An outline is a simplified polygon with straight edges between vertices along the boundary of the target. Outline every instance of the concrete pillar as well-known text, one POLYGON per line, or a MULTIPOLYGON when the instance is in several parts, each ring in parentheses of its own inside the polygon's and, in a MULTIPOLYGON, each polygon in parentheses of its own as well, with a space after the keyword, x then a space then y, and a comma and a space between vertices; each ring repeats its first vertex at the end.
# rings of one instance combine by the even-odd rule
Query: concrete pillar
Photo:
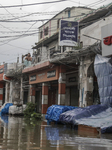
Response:
POLYGON ((80 84, 79 97, 79 107, 83 107, 83 89, 82 91, 83 87, 83 70, 84 64, 83 66, 83 61, 81 59, 80 63, 79 72, 79 78, 80 84))
POLYGON ((42 86, 42 114, 46 114, 48 106, 48 84, 47 83, 43 83, 42 86))
POLYGON ((8 82, 6 82, 5 85, 5 102, 8 102, 8 82))
POLYGON ((3 100, 3 83, 0 83, 0 108, 2 106, 3 100))
POLYGON ((63 66, 60 66, 59 74, 58 87, 58 105, 65 105, 65 101, 66 87, 66 74, 65 73, 66 71, 63 66))
POLYGON ((35 87, 32 85, 31 84, 30 91, 30 98, 31 102, 35 104, 35 87))
POLYGON ((10 83, 10 89, 9 98, 9 102, 12 103, 12 87, 13 89, 12 84, 12 80, 10 83))
POLYGON ((23 77, 21 77, 21 81, 20 90, 20 98, 22 105, 23 103, 23 77))
POLYGON ((86 58, 84 59, 80 62, 79 73, 80 93, 79 107, 85 107, 89 105, 92 105, 93 103, 93 99, 92 95, 93 89, 93 82, 92 80, 90 81, 88 80, 92 79, 93 79, 93 70, 94 69, 90 68, 92 63, 92 60, 90 58, 86 58))

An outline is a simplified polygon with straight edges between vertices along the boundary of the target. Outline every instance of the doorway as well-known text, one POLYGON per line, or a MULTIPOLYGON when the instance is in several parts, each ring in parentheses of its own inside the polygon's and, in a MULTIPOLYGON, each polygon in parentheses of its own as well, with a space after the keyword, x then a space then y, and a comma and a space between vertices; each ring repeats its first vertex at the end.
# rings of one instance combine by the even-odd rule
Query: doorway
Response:
POLYGON ((23 104, 27 104, 28 100, 28 91, 24 91, 24 93, 23 104))
POLYGON ((39 104, 40 98, 40 91, 36 91, 35 96, 36 109, 36 113, 37 111, 39 114, 39 110, 40 102, 39 104))
POLYGON ((72 86, 74 87, 70 87, 70 105, 73 106, 79 106, 79 91, 77 86, 72 86))
POLYGON ((48 107, 52 105, 56 104, 56 89, 50 89, 48 93, 48 107))

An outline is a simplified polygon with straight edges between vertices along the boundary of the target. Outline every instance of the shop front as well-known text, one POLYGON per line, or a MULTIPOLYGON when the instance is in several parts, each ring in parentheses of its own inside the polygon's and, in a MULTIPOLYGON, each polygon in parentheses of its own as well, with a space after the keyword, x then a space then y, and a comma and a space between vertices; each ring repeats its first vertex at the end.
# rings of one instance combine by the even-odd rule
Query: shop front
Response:
POLYGON ((66 105, 75 106, 79 106, 79 96, 78 81, 78 71, 73 71, 72 73, 68 73, 70 72, 66 73, 66 105))
POLYGON ((47 68, 42 70, 39 70, 34 73, 29 75, 29 84, 31 85, 32 93, 31 91, 31 96, 33 96, 35 100, 35 103, 37 103, 37 112, 41 112, 42 114, 46 114, 47 108, 52 105, 54 104, 58 104, 58 87, 59 71, 59 66, 56 66, 51 69, 47 68))
POLYGON ((24 73, 29 73, 30 94, 30 101, 37 104, 37 112, 39 112, 43 114, 46 114, 47 108, 52 105, 54 104, 59 105, 67 105, 77 106, 79 105, 79 101, 78 78, 78 70, 76 71, 74 70, 74 66, 72 70, 71 69, 64 65, 57 64, 51 64, 47 62, 46 64, 44 63, 40 65, 41 64, 37 64, 36 66, 24 69, 23 72, 24 73), (71 72, 72 71, 72 74, 71 72))
POLYGON ((7 82, 8 78, 5 76, 4 71, 4 65, 0 65, 0 107, 4 104, 7 97, 6 98, 6 93, 7 91, 5 89, 5 85, 6 87, 5 82, 7 82))

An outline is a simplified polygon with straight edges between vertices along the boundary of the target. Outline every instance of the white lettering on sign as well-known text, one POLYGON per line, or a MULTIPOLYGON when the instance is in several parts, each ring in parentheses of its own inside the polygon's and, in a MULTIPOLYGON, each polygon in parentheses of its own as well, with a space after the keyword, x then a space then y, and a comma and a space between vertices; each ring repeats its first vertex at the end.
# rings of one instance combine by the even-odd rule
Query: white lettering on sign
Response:
POLYGON ((36 79, 36 75, 32 75, 34 76, 30 76, 30 81, 35 81, 36 79))
POLYGON ((54 77, 56 76, 56 70, 52 70, 52 71, 47 72, 47 78, 54 77))
POLYGON ((38 77, 41 79, 43 79, 45 75, 45 73, 41 73, 43 74, 38 74, 38 77))

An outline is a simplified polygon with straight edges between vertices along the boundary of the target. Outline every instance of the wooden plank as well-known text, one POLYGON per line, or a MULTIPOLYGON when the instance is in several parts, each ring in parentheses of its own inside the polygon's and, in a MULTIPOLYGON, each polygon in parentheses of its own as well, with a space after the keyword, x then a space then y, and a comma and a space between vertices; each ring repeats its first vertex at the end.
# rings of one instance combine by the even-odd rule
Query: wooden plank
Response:
POLYGON ((99 131, 101 131, 100 128, 93 127, 84 125, 78 125, 78 135, 85 136, 95 136, 100 135, 101 132, 99 131))

